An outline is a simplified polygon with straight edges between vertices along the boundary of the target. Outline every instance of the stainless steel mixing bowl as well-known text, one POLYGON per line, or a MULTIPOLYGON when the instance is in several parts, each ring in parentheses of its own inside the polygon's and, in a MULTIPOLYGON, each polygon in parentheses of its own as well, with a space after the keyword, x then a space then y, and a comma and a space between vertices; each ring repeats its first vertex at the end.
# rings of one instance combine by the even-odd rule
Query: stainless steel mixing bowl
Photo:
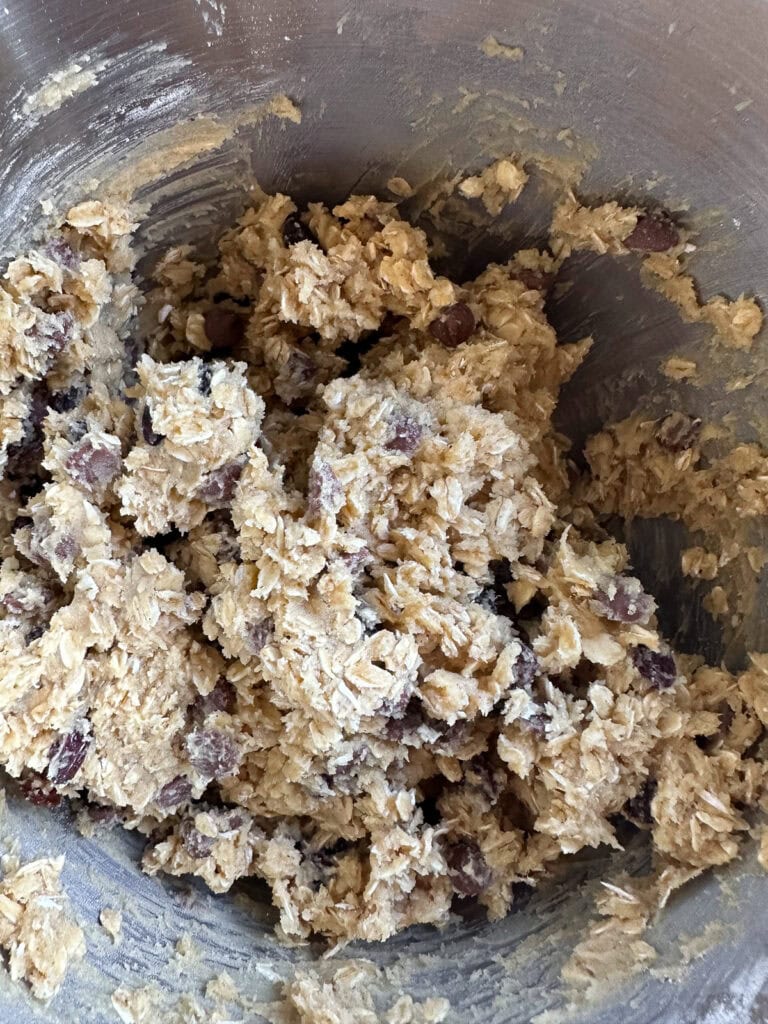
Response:
MULTIPOLYGON (((395 172, 420 185, 509 150, 592 157, 581 192, 647 197, 689 214, 700 235, 694 270, 704 290, 765 289, 768 226, 768 5, 762 0, 409 0, 5 0, 0 10, 0 246, 7 253, 40 230, 42 197, 58 204, 81 195, 158 133, 201 113, 225 122, 281 91, 293 97, 304 113, 300 127, 273 120, 244 126, 218 147, 143 190, 142 198, 153 205, 141 239, 150 254, 181 237, 208 240, 237 213, 254 174, 263 186, 331 200, 355 190, 379 190, 395 172), (75 61, 94 71, 97 83, 48 114, 24 114, 24 99, 48 75, 75 61), (525 49, 522 61, 488 57, 479 46, 487 34, 525 49)), ((137 840, 128 834, 88 841, 74 833, 68 815, 42 812, 12 800, 3 829, 18 836, 24 856, 66 852, 65 883, 88 930, 89 958, 48 1009, 31 1005, 19 989, 0 990, 0 1021, 110 1022, 109 993, 120 983, 134 988, 154 978, 170 1000, 226 968, 244 991, 263 999, 311 950, 288 950, 274 942, 265 892, 251 888, 232 898, 215 898, 199 887, 148 879, 136 869, 137 840), (114 948, 94 923, 104 905, 125 907, 124 939, 114 948), (178 961, 173 945, 183 932, 192 936, 200 956, 178 961)), ((568 1010, 557 1020, 638 1024, 763 1024, 768 1018, 768 883, 747 853, 741 862, 680 892, 650 937, 661 953, 657 974, 633 978, 601 1005, 568 1010)), ((452 1021, 529 1022, 537 1013, 564 1007, 558 974, 588 913, 589 895, 609 859, 599 854, 568 863, 562 879, 503 922, 461 921, 441 932, 419 928, 379 948, 346 949, 392 968, 388 983, 422 997, 437 990, 452 999, 452 1021)), ((552 304, 550 314, 566 339, 592 331, 598 344, 562 400, 562 422, 577 443, 601 422, 635 409, 683 408, 730 417, 743 437, 761 433, 760 402, 716 386, 702 392, 658 380, 660 357, 701 347, 699 327, 683 327, 669 306, 637 285, 635 268, 587 258, 568 269, 577 286, 552 304)), ((745 646, 763 646, 760 607, 741 642, 724 647, 693 590, 674 575, 679 532, 644 523, 629 536, 641 576, 661 595, 664 625, 683 647, 737 662, 745 646)), ((544 179, 500 224, 459 224, 444 240, 447 261, 458 275, 543 234, 548 183, 544 179)), ((744 361, 765 370, 763 342, 744 361)), ((628 851, 633 864, 642 863, 642 850, 628 851)))

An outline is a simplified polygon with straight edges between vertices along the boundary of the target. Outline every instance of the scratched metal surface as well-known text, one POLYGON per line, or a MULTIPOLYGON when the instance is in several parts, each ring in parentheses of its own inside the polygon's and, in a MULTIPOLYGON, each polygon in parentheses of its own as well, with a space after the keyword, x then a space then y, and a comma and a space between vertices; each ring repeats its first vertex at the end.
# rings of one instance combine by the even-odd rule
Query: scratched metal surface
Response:
MULTIPOLYGON (((168 241, 208 239, 242 207, 244 186, 252 179, 311 198, 339 199, 352 188, 376 190, 395 172, 417 183, 454 168, 479 166, 487 156, 521 148, 569 155, 554 139, 563 127, 595 147, 584 189, 596 195, 618 192, 704 213, 695 272, 704 289, 766 291, 768 235, 768 6, 760 0, 560 0, 483 0, 475 5, 455 0, 283 0, 281 4, 240 0, 43 0, 6 0, 0 11, 0 254, 39 231, 41 195, 62 203, 157 133, 200 112, 226 117, 284 90, 304 112, 301 127, 270 122, 241 132, 213 153, 144 193, 154 207, 141 239, 150 255, 168 241), (45 117, 24 118, 23 99, 48 74, 89 54, 99 82, 45 117), (489 32, 526 50, 520 63, 486 58, 478 45, 489 32)), ((0 1022, 114 1022, 108 994, 120 982, 134 988, 153 977, 168 996, 195 990, 224 967, 255 998, 271 998, 275 983, 314 951, 281 948, 271 936, 272 913, 259 888, 217 898, 197 886, 146 878, 136 868, 141 842, 121 833, 89 841, 73 831, 67 812, 43 813, 13 799, 2 831, 18 836, 24 856, 66 852, 65 882, 88 933, 88 958, 48 1009, 31 1003, 21 990, 0 982, 0 1022), (125 907, 125 935, 117 947, 94 925, 100 908, 125 907), (201 955, 181 964, 172 950, 182 932, 193 936, 201 955)), ((381 947, 350 950, 391 968, 390 983, 422 996, 437 990, 452 998, 452 1020, 519 1024, 563 1003, 557 977, 588 911, 590 887, 607 864, 600 855, 569 865, 569 876, 501 923, 459 922, 442 932, 419 928, 381 947)), ((589 362, 563 394, 560 416, 576 445, 602 422, 640 408, 730 414, 741 437, 761 436, 760 403, 718 388, 684 393, 656 376, 660 358, 698 345, 699 327, 683 328, 666 303, 639 288, 631 267, 585 258, 567 268, 575 286, 552 304, 549 313, 565 340, 592 331, 597 341, 589 362)), ((768 1017, 768 925, 763 914, 768 885, 749 858, 677 896, 652 937, 672 971, 684 936, 697 935, 713 920, 722 923, 721 941, 671 983, 658 976, 635 979, 603 1005, 565 1014, 571 1024, 685 1024, 763 1024, 768 1017)), ((661 595, 664 627, 687 649, 723 654, 718 635, 695 594, 670 572, 682 538, 653 522, 629 536, 639 575, 661 595)), ((448 262, 459 277, 544 234, 547 190, 531 189, 500 224, 461 224, 446 240, 448 262)), ((764 338, 751 356, 761 398, 766 363, 764 338)), ((764 646, 763 621, 756 615, 748 645, 764 646)), ((642 865, 642 851, 629 851, 630 864, 642 865)))

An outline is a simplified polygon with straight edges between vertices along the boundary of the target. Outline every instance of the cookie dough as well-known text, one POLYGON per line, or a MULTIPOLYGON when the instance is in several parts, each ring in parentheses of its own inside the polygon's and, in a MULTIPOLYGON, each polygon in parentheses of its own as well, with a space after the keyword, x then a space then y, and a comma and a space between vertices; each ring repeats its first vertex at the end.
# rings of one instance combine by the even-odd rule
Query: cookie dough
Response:
MULTIPOLYGON (((461 285, 433 272, 425 234, 400 218, 395 204, 357 195, 331 210, 316 202, 300 212, 288 196, 261 194, 220 241, 216 263, 205 266, 188 247, 175 248, 160 262, 145 296, 136 288, 131 212, 93 200, 74 207, 45 245, 10 263, 0 298, 0 544, 0 760, 37 803, 77 797, 89 829, 118 822, 146 834, 145 871, 199 875, 216 893, 251 875, 269 882, 285 940, 382 940, 415 923, 444 924, 458 900, 479 899, 492 918, 507 914, 521 883, 537 885, 561 856, 603 844, 618 848, 617 815, 649 831, 656 863, 639 896, 602 908, 633 942, 676 884, 738 855, 747 808, 764 798, 765 768, 752 752, 768 721, 768 670, 760 657, 740 678, 673 653, 657 629, 654 599, 632 574, 625 549, 599 526, 602 512, 629 514, 652 494, 655 514, 679 514, 706 523, 726 517, 716 491, 723 472, 740 489, 739 515, 763 505, 763 455, 742 448, 715 465, 700 466, 698 426, 675 419, 618 425, 587 446, 592 473, 574 486, 552 418, 560 387, 583 361, 591 340, 559 345, 543 305, 561 261, 576 248, 679 258, 686 240, 670 219, 609 203, 592 210, 567 195, 554 214, 551 251, 526 250, 461 285)), ((525 185, 496 164, 476 185, 493 207, 525 185)), ((710 319, 724 337, 751 331, 742 304, 719 305, 710 319)), ((608 953, 604 942, 580 958, 592 966, 608 953)))

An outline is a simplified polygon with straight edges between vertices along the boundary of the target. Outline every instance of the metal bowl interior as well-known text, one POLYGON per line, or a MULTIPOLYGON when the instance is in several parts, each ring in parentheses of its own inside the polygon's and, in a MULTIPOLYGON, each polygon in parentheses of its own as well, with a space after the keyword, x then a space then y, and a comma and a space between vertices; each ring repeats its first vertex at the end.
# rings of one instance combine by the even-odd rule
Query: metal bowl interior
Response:
MULTIPOLYGON (((760 0, 558 0, 486 0, 481 4, 392 0, 287 0, 279 4, 234 0, 41 0, 8 0, 0 15, 0 152, 0 248, 8 256, 42 231, 41 198, 58 208, 151 153, 175 154, 173 127, 203 114, 225 128, 217 145, 148 180, 137 196, 149 209, 140 233, 147 265, 167 244, 190 240, 205 246, 241 211, 251 183, 331 202, 357 190, 380 192, 395 173, 425 191, 456 169, 479 168, 491 157, 517 151, 588 163, 580 193, 645 199, 679 210, 700 235, 694 270, 703 291, 766 293, 768 241, 768 7, 760 0), (98 82, 46 115, 25 113, 24 99, 48 75, 75 62, 94 70, 98 82), (302 108, 300 126, 269 118, 256 123, 238 116, 282 92, 302 108), (488 57, 480 48, 488 34, 525 50, 521 60, 488 57)), ((416 928, 379 947, 348 947, 343 956, 363 956, 388 969, 380 988, 449 996, 453 1021, 527 1022, 548 1009, 554 1020, 597 1024, 621 1017, 628 1024, 758 1024, 768 1019, 768 922, 757 911, 768 889, 751 855, 678 893, 649 938, 660 950, 657 972, 632 978, 598 1005, 568 1008, 558 974, 589 914, 590 897, 611 858, 599 851, 564 863, 562 876, 502 922, 458 921, 443 931, 416 928)), ((243 991, 260 1000, 274 997, 273 984, 315 952, 285 948, 274 941, 267 892, 254 886, 222 899, 194 885, 146 878, 137 869, 138 837, 122 834, 88 841, 74 832, 67 812, 44 813, 15 800, 11 790, 4 830, 18 837, 24 856, 66 852, 65 883, 88 930, 88 958, 48 1009, 31 1004, 21 990, 0 982, 0 1021, 114 1021, 108 995, 120 983, 134 988, 154 980, 171 1001, 226 968, 243 991), (125 931, 117 948, 95 924, 102 906, 125 906, 125 931), (178 959, 173 946, 183 932, 192 937, 200 955, 178 959)), ((669 304, 640 287, 634 267, 592 258, 575 260, 566 270, 575 287, 550 303, 550 315, 565 341, 592 332, 597 345, 563 395, 558 415, 576 450, 598 425, 640 409, 652 414, 678 408, 712 418, 728 416, 738 436, 759 439, 765 431, 761 404, 766 342, 716 368, 711 388, 695 390, 660 378, 657 364, 669 354, 707 354, 700 326, 683 326, 669 304), (742 367, 758 374, 750 392, 727 393, 721 383, 742 367)), ((701 593, 674 573, 681 532, 656 522, 636 524, 628 536, 638 573, 660 598, 664 629, 682 648, 736 664, 746 649, 765 649, 759 601, 744 634, 726 646, 701 604, 701 593)), ((463 219, 458 207, 438 225, 423 217, 427 231, 441 231, 446 264, 459 279, 524 244, 544 241, 553 183, 544 175, 501 220, 463 219)), ((624 857, 639 871, 646 853, 634 840, 624 857)))

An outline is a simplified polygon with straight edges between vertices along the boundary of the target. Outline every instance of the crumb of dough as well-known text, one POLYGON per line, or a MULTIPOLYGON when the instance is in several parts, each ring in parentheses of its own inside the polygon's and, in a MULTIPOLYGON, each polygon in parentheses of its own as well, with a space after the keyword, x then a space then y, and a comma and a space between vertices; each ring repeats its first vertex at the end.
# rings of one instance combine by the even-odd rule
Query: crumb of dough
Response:
POLYGON ((154 986, 147 986, 135 989, 129 989, 125 986, 121 986, 112 993, 111 1004, 119 1019, 126 1024, 148 1024, 148 1022, 157 1020, 157 1011, 159 996, 159 990, 154 986))
POLYGON ((0 882, 0 947, 7 954, 9 975, 14 981, 25 980, 35 998, 47 1001, 53 997, 61 986, 70 964, 85 955, 84 931, 74 922, 69 902, 59 881, 65 858, 61 857, 35 860, 6 873, 0 882))
MULTIPOLYGON (((288 942, 383 940, 414 924, 446 924, 455 896, 476 898, 495 920, 511 910, 519 882, 539 885, 562 856, 604 844, 616 847, 615 817, 622 814, 648 830, 656 865, 642 906, 656 909, 693 874, 738 857, 748 809, 762 798, 766 768, 752 753, 764 727, 765 671, 760 656, 738 677, 673 652, 658 629, 655 601, 632 572, 627 550, 595 525, 602 515, 669 515, 706 534, 706 550, 733 560, 734 527, 768 513, 768 465, 755 444, 704 460, 701 449, 710 436, 699 420, 675 410, 659 421, 635 418, 602 430, 585 447, 589 472, 574 484, 566 460, 567 443, 552 426, 560 390, 589 352, 590 338, 561 346, 545 313, 545 296, 566 253, 580 246, 613 253, 683 244, 670 220, 610 203, 589 211, 569 193, 554 213, 552 252, 527 249, 459 285, 433 269, 426 234, 399 217, 395 203, 357 195, 334 207, 255 192, 252 205, 222 237, 210 264, 188 246, 173 247, 158 264, 146 296, 135 287, 131 211, 93 200, 73 206, 47 243, 10 263, 0 295, 0 541, 0 761, 12 775, 34 779, 51 799, 79 795, 92 821, 117 820, 149 837, 142 864, 147 872, 198 876, 216 893, 249 876, 266 880, 279 915, 278 936, 288 942)), ((606 906, 603 923, 637 943, 651 911, 625 919, 618 902, 606 906)), ((507 197, 495 164, 486 174, 507 197)))
POLYGON ((721 295, 717 295, 703 303, 699 299, 694 279, 684 271, 680 253, 652 253, 643 260, 643 276, 647 285, 660 293, 677 307, 681 317, 686 322, 701 322, 709 324, 717 341, 728 347, 743 350, 749 349, 763 325, 763 314, 756 300, 743 294, 733 301, 721 295))
POLYGON ((758 859, 761 866, 768 872, 768 828, 763 828, 761 835, 761 838, 758 859))
POLYGON ((673 356, 664 361, 661 365, 661 372, 669 379, 678 381, 689 380, 695 377, 698 372, 698 367, 696 362, 692 360, 673 356))
POLYGON ((406 179, 397 176, 388 179, 386 186, 389 191, 400 198, 410 198, 414 193, 414 189, 406 179))
POLYGON ((681 566, 683 574, 689 577, 707 580, 712 580, 716 578, 721 564, 717 554, 697 545, 683 550, 681 554, 681 566))
POLYGON ((231 976, 226 972, 222 972, 207 983, 205 991, 205 997, 222 1003, 235 1002, 240 998, 240 992, 231 976))
POLYGON ((723 587, 718 585, 712 588, 705 596, 702 602, 704 608, 717 618, 723 617, 729 613, 730 609, 727 594, 723 587))
POLYGON ((369 986, 372 974, 376 973, 370 964, 353 962, 338 969, 326 980, 313 971, 299 970, 291 981, 284 983, 281 1002, 264 1008, 267 1019, 278 1024, 440 1024, 446 1017, 451 1005, 444 998, 432 998, 418 1003, 405 994, 381 1017, 377 1011, 369 986))
POLYGON ((175 951, 178 956, 182 958, 194 958, 199 956, 199 949, 197 945, 188 933, 183 933, 175 944, 175 951))
POLYGON ((89 67, 83 67, 80 63, 74 62, 67 67, 49 75, 35 91, 27 96, 24 103, 24 113, 29 114, 50 113, 58 110, 67 99, 96 85, 98 80, 95 70, 89 67))
POLYGON ((491 58, 501 58, 514 61, 519 61, 523 59, 525 52, 522 46, 516 45, 510 45, 502 43, 493 35, 489 34, 482 42, 480 48, 485 55, 491 58))
POLYGON ((100 913, 99 920, 100 924, 110 936, 114 944, 118 944, 121 938, 123 918, 122 911, 114 908, 103 908, 100 913))
POLYGON ((481 199, 489 213, 497 216, 504 207, 518 199, 528 181, 528 175, 518 157, 512 156, 495 161, 478 175, 467 177, 458 186, 459 192, 467 199, 481 199))

